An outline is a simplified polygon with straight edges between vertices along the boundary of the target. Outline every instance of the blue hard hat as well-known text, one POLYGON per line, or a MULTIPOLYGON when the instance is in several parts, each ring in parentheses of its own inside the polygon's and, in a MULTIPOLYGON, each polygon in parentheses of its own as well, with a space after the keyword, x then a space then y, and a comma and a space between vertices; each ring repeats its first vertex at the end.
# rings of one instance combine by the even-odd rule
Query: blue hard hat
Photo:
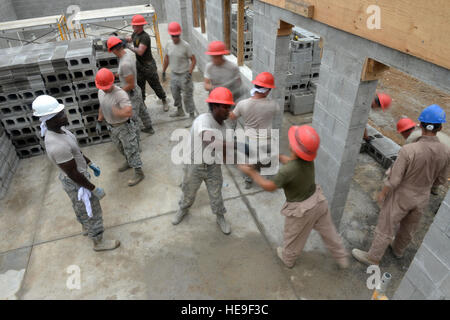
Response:
POLYGON ((433 104, 424 109, 421 113, 418 119, 420 122, 429 123, 445 123, 446 121, 446 114, 444 110, 438 105, 437 104, 433 104))

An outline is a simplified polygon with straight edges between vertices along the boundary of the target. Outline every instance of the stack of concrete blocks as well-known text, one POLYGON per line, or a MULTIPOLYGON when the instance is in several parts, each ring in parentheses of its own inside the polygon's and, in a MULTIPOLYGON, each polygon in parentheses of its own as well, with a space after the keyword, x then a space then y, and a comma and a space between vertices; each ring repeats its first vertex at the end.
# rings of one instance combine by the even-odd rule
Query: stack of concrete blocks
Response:
POLYGON ((367 134, 373 138, 370 142, 366 142, 364 146, 364 150, 379 163, 386 169, 390 167, 397 158, 398 153, 401 147, 390 139, 384 136, 378 131, 369 125, 367 125, 367 134))
POLYGON ((19 159, 16 153, 14 145, 11 142, 3 128, 0 125, 0 201, 4 197, 8 189, 12 179, 16 171, 19 161, 19 159))
POLYGON ((315 85, 319 79, 320 59, 320 46, 319 48, 320 37, 298 27, 294 27, 292 31, 290 46, 290 54, 288 72, 286 80, 285 97, 285 111, 289 111, 295 115, 303 114, 312 112, 314 107, 315 91, 315 85))
MULTIPOLYGON (((244 61, 249 61, 253 60, 253 22, 254 12, 250 9, 246 9, 244 15, 244 61)), ((237 56, 237 4, 232 4, 231 21, 231 53, 237 56)))

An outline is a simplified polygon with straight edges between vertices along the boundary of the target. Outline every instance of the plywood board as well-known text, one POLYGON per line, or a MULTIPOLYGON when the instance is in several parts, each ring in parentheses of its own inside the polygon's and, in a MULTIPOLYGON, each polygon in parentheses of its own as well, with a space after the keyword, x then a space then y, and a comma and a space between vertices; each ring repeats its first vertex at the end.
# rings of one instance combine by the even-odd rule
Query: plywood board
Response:
POLYGON ((426 1, 420 0, 325 0, 262 0, 260 1, 288 10, 287 3, 308 3, 314 7, 313 19, 339 29, 359 36, 444 67, 450 69, 450 59, 448 54, 450 50, 450 0, 430 0, 426 1), (370 5, 377 5, 380 10, 380 29, 369 29, 367 23, 374 11, 366 12, 370 5))

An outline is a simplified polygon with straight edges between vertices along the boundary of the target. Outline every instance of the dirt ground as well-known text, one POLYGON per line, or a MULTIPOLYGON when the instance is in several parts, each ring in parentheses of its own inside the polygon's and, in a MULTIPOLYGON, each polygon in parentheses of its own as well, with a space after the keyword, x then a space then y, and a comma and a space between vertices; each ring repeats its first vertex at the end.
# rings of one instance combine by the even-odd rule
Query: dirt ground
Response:
MULTIPOLYGON (((392 106, 384 113, 379 110, 372 110, 369 119, 369 124, 397 143, 403 145, 404 140, 396 131, 396 123, 402 116, 406 116, 416 121, 423 108, 432 104, 439 104, 449 115, 450 109, 450 94, 446 93, 424 83, 391 67, 378 82, 377 91, 389 94, 392 98, 392 106)), ((443 125, 442 131, 450 136, 450 125, 443 125)))

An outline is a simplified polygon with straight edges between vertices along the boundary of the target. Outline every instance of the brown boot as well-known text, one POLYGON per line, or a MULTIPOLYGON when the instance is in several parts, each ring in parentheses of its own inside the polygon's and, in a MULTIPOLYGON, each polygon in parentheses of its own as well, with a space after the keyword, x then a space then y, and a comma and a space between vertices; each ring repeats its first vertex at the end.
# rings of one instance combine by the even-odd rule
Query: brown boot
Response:
POLYGON ((128 181, 128 186, 131 186, 129 187, 136 185, 145 178, 144 174, 142 170, 142 168, 135 168, 135 174, 133 178, 132 179, 128 181))
POLYGON ((113 250, 120 246, 120 241, 118 240, 107 240, 102 239, 98 240, 93 240, 94 244, 94 248, 93 246, 94 251, 100 251, 113 250))
POLYGON ((366 265, 378 265, 379 263, 380 262, 370 260, 368 256, 368 252, 360 250, 355 248, 355 249, 352 250, 352 254, 355 259, 362 263, 366 265))
POLYGON ((119 167, 118 171, 121 172, 123 172, 131 168, 128 163, 127 161, 120 167, 119 167))

